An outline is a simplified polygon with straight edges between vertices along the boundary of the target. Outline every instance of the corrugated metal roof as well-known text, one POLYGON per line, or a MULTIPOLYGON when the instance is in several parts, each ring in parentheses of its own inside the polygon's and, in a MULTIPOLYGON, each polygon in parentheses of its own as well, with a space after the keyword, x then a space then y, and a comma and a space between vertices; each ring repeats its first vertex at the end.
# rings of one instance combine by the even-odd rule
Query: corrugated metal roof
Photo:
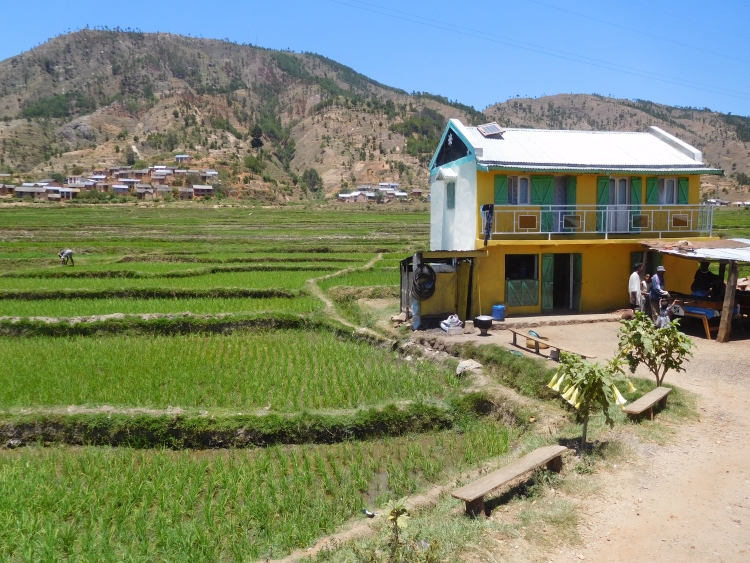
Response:
POLYGON ((520 169, 538 172, 611 172, 618 171, 674 173, 721 173, 721 170, 708 167, 702 162, 700 151, 654 126, 647 132, 616 132, 528 129, 508 128, 500 138, 486 138, 474 127, 464 126, 460 121, 452 119, 449 124, 462 134, 474 149, 478 167, 485 169, 520 169))
POLYGON ((711 261, 733 261, 745 263, 750 263, 750 239, 737 238, 700 243, 700 242, 691 243, 689 247, 680 246, 679 243, 671 245, 663 243, 644 241, 643 244, 653 249, 665 254, 670 254, 689 259, 711 261))

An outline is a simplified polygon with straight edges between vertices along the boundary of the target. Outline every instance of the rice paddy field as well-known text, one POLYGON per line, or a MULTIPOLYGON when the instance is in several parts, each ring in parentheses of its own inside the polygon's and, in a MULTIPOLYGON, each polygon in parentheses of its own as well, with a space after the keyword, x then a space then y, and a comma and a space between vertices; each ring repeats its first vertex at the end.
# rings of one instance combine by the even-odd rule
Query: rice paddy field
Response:
MULTIPOLYGON (((65 334, 67 323, 55 337, 40 331, 0 337, 0 426, 27 421, 36 413, 65 412, 69 409, 154 409, 154 413, 177 407, 188 417, 275 413, 284 416, 319 411, 329 416, 403 404, 447 405, 462 393, 462 384, 447 365, 405 357, 326 323, 324 303, 310 292, 308 280, 318 278, 323 292, 335 287, 398 287, 398 260, 428 245, 429 215, 400 208, 373 212, 329 208, 273 209, 226 207, 67 206, 5 206, 0 209, 0 313, 0 325, 32 317, 65 318, 121 314, 176 315, 189 312, 231 323, 233 318, 304 319, 310 328, 240 328, 218 333, 182 327, 180 333, 147 333, 65 334), (75 266, 61 266, 55 254, 65 247, 74 249, 75 266)), ((366 506, 379 506, 393 498, 418 492, 482 461, 507 452, 515 432, 494 418, 464 415, 453 427, 402 436, 368 438, 335 443, 200 450, 67 445, 63 442, 26 444, 16 449, 0 448, 0 559, 4 561, 252 561, 280 557, 334 531, 366 506)))

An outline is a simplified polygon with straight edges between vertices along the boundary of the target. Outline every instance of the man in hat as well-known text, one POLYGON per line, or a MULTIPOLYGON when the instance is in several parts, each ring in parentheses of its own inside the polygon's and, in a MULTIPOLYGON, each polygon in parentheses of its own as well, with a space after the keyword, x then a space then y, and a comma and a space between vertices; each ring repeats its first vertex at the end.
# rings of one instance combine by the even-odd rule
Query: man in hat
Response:
POLYGON ((652 278, 652 285, 650 294, 651 310, 651 316, 655 324, 659 316, 660 306, 660 300, 663 299, 669 298, 669 293, 664 288, 665 280, 664 282, 665 267, 661 265, 657 267, 657 272, 652 278))

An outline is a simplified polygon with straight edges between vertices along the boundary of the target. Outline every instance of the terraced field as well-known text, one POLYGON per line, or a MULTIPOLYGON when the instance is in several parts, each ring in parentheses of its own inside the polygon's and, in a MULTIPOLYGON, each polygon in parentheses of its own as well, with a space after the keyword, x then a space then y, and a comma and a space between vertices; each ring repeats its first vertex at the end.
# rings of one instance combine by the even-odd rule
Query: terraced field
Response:
POLYGON ((355 292, 367 287, 397 288, 399 259, 427 245, 427 214, 407 212, 357 212, 327 209, 165 208, 107 206, 30 207, 0 208, 0 327, 0 342, 0 427, 7 439, 35 428, 40 445, 0 451, 0 559, 12 561, 45 559, 114 561, 179 560, 245 561, 283 555, 333 531, 364 506, 420 490, 455 471, 507 451, 512 432, 502 423, 457 406, 463 386, 448 366, 402 356, 327 318, 323 301, 309 293, 308 280, 326 276, 318 285, 325 291, 341 285, 355 292), (282 443, 237 450, 154 450, 147 444, 215 444, 218 436, 240 437, 260 431, 254 442, 282 443), (83 436, 127 444, 130 431, 147 438, 138 449, 102 446, 69 447, 83 436), (75 250, 75 266, 61 266, 55 255, 64 246, 75 250), (310 438, 292 424, 312 424, 310 438), (126 315, 142 315, 134 326, 126 315), (360 437, 342 443, 339 435, 360 437), (93 322, 92 329, 82 334, 81 327, 93 322))

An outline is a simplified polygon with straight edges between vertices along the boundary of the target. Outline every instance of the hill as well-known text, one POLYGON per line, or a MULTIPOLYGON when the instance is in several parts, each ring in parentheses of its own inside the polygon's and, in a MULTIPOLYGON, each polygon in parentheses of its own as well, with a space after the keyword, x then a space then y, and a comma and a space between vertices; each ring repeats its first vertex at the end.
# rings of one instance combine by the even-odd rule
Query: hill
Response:
POLYGON ((270 50, 248 45, 162 33, 151 34, 116 30, 84 30, 55 38, 27 52, 0 62, 0 166, 31 178, 124 163, 128 157, 137 164, 168 163, 176 151, 194 154, 193 166, 217 167, 226 190, 257 198, 278 201, 309 198, 379 181, 395 181, 407 186, 424 186, 428 178, 427 164, 447 119, 454 117, 473 124, 495 119, 503 125, 529 127, 643 130, 647 125, 656 124, 704 150, 707 161, 732 173, 750 174, 750 119, 703 110, 678 108, 648 102, 611 99, 588 95, 561 95, 535 99, 513 99, 481 111, 428 93, 409 93, 379 83, 324 56, 270 50))

